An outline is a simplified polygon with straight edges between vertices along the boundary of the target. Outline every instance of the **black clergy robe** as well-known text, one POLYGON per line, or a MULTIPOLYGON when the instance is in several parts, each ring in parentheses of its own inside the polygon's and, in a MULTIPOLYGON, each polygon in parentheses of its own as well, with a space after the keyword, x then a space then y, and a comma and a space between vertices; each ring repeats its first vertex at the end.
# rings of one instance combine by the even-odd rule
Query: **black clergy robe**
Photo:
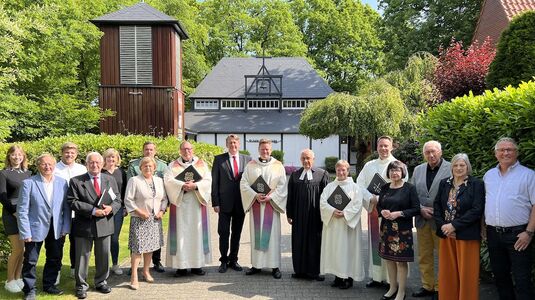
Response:
POLYGON ((312 168, 312 180, 308 180, 306 174, 303 180, 299 179, 304 169, 301 168, 291 174, 288 183, 287 214, 288 218, 292 219, 292 257, 294 272, 300 277, 306 277, 313 278, 319 275, 320 269, 321 240, 322 236, 322 223, 320 213, 320 196, 329 179, 328 172, 319 168, 312 168))

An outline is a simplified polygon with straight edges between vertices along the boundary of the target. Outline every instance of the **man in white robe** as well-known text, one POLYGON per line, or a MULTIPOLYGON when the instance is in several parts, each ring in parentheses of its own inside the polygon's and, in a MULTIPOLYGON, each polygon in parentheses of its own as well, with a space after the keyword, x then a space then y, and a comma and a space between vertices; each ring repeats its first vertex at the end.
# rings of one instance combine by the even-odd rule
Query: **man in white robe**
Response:
POLYGON ((341 160, 336 165, 336 170, 337 178, 326 186, 321 195, 320 200, 320 209, 323 225, 321 249, 320 270, 320 274, 332 274, 336 276, 334 283, 330 286, 345 289, 350 288, 353 284, 353 280, 362 281, 365 276, 364 263, 362 251, 362 232, 360 219, 363 208, 369 210, 369 202, 363 198, 363 194, 361 190, 353 181, 349 174, 349 165, 346 160, 341 160), (346 195, 351 199, 345 208, 341 211, 335 208, 328 203, 328 199, 339 185, 346 195))
MULTIPOLYGON (((379 217, 374 207, 378 200, 378 196, 370 193, 367 189, 375 174, 378 173, 387 182, 389 182, 386 175, 386 170, 389 163, 393 161, 397 160, 391 153, 393 146, 393 141, 391 137, 387 136, 380 136, 377 141, 377 151, 380 158, 372 160, 365 164, 362 170, 358 175, 356 183, 362 191, 364 199, 372 204, 368 216, 368 228, 369 262, 369 275, 372 279, 366 285, 368 288, 385 286, 388 279, 386 265, 378 255, 379 231, 379 217)), ((404 181, 408 181, 408 176, 406 176, 404 181)))
POLYGON ((187 269, 191 268, 192 273, 198 275, 206 275, 202 267, 211 262, 209 218, 207 212, 210 204, 211 184, 211 173, 206 163, 194 155, 192 143, 185 141, 180 144, 180 158, 170 163, 168 168, 164 174, 164 184, 170 203, 170 210, 166 262, 167 267, 178 268, 174 276, 179 277, 187 274, 187 269), (174 178, 191 165, 203 178, 196 182, 192 180, 182 181, 174 178))
POLYGON ((259 143, 259 148, 260 158, 252 160, 246 166, 240 183, 240 187, 244 212, 249 212, 251 241, 251 254, 252 268, 246 272, 246 275, 252 275, 260 272, 262 268, 272 268, 272 274, 275 279, 281 279, 280 267, 281 263, 281 223, 280 214, 285 212, 287 198, 286 179, 285 169, 282 163, 271 156, 272 148, 271 141, 266 139, 261 139, 259 143), (269 193, 256 192, 251 186, 257 179, 261 175, 271 190, 269 193))

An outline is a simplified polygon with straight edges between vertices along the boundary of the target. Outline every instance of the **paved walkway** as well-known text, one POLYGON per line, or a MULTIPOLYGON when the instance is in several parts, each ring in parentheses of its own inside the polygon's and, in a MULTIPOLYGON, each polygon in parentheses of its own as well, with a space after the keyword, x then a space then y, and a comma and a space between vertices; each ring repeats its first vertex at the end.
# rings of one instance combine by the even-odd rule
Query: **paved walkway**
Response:
MULTIPOLYGON (((387 289, 365 289, 365 282, 356 282, 353 288, 345 290, 329 287, 335 276, 327 275, 325 282, 292 279, 291 244, 291 228, 284 219, 282 226, 282 279, 278 280, 272 278, 271 273, 267 270, 261 274, 252 276, 245 276, 245 272, 237 272, 230 269, 224 275, 217 272, 219 264, 217 225, 217 215, 212 212, 211 219, 212 263, 204 269, 208 272, 205 276, 190 275, 182 278, 173 278, 174 270, 170 269, 162 274, 151 272, 156 282, 151 284, 140 282, 140 289, 134 292, 128 288, 129 276, 110 276, 109 282, 113 288, 112 294, 105 295, 89 290, 88 299, 230 299, 332 299, 342 298, 371 299, 378 300, 385 293, 387 289)), ((242 266, 250 267, 250 247, 249 224, 247 215, 242 235, 239 261, 242 266)), ((407 296, 407 300, 413 291, 420 287, 418 267, 416 263, 411 263, 407 296)), ((482 284, 480 298, 487 300, 498 299, 493 285, 487 284, 482 284)), ((122 265, 126 270, 129 266, 129 261, 125 261, 122 265)), ((367 253, 367 249, 362 250, 367 253)))

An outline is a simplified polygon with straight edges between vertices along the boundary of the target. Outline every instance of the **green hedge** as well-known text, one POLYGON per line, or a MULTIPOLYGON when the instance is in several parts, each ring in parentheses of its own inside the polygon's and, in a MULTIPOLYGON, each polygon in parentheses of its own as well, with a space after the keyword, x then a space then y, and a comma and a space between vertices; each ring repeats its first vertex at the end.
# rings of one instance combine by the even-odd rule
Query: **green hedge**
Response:
MULTIPOLYGON (((174 160, 180 155, 178 149, 180 141, 176 137, 156 138, 151 136, 133 135, 126 136, 122 135, 105 135, 85 134, 83 135, 70 135, 62 137, 46 138, 38 141, 24 142, 16 143, 24 148, 27 154, 30 168, 35 173, 36 169, 34 165, 36 157, 45 152, 53 154, 59 161, 60 155, 60 148, 63 143, 69 141, 76 143, 79 147, 79 153, 78 162, 84 163, 85 158, 85 154, 91 151, 97 151, 101 153, 108 148, 114 148, 119 151, 122 159, 121 167, 126 168, 130 160, 141 157, 143 144, 147 141, 153 141, 157 146, 158 153, 157 157, 167 162, 174 160)), ((195 154, 203 159, 211 166, 214 156, 223 152, 221 147, 203 143, 198 143, 191 141, 195 148, 195 154)), ((9 243, 1 228, 0 231, 0 268, 5 267, 5 261, 9 252, 9 243)), ((0 143, 0 169, 3 169, 6 151, 12 144, 10 143, 0 143)), ((0 226, 3 228, 0 220, 0 226)))
POLYGON ((335 156, 328 156, 330 157, 325 157, 325 162, 324 160, 326 170, 331 173, 336 173, 335 166, 339 158, 335 156))
MULTIPOLYGON (((21 142, 17 144, 22 146, 28 156, 30 165, 33 165, 35 158, 44 152, 48 152, 54 155, 59 159, 61 153, 60 148, 63 143, 69 141, 76 143, 79 147, 79 153, 78 162, 83 162, 85 159, 85 154, 91 151, 97 151, 101 153, 108 148, 114 148, 120 153, 122 161, 121 165, 126 168, 130 160, 138 158, 142 156, 142 149, 143 143, 150 140, 154 142, 157 146, 157 157, 167 162, 174 160, 180 155, 178 149, 180 141, 176 137, 156 138, 151 136, 135 135, 105 135, 85 134, 83 135, 70 135, 61 137, 47 138, 41 140, 29 142, 21 142)), ((221 147, 203 143, 198 143, 191 141, 195 148, 195 154, 205 160, 211 165, 214 156, 223 152, 221 147)), ((0 168, 3 168, 6 150, 13 144, 4 143, 0 143, 0 168)))
POLYGON ((483 95, 477 96, 469 95, 457 98, 449 102, 441 104, 431 109, 425 114, 420 116, 418 120, 421 130, 418 140, 421 144, 430 139, 439 140, 442 144, 444 157, 449 160, 454 155, 461 152, 467 153, 472 165, 474 174, 481 177, 485 172, 496 165, 497 161, 494 155, 494 144, 501 137, 507 136, 515 139, 519 144, 519 161, 530 168, 535 168, 535 82, 531 81, 527 83, 522 83, 518 88, 508 87, 504 90, 486 91, 483 95))
POLYGON ((281 150, 273 150, 271 154, 271 156, 278 160, 282 163, 284 163, 284 152, 281 150))

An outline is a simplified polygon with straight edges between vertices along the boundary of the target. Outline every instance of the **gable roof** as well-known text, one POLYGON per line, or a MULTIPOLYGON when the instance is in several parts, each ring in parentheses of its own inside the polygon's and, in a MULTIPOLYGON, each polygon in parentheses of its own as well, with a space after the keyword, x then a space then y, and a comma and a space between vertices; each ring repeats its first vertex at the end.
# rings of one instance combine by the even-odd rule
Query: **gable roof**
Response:
POLYGON ((477 24, 473 35, 472 42, 477 41, 481 43, 488 37, 490 37, 493 44, 496 45, 502 32, 509 24, 513 17, 527 10, 535 10, 535 0, 484 0, 481 9, 477 24))
MULTIPOLYGON (((200 98, 219 99, 223 98, 238 99, 245 99, 245 82, 244 75, 256 75, 259 71, 262 65, 262 58, 251 57, 243 58, 233 58, 222 58, 212 70, 202 81, 198 86, 193 94, 189 95, 191 99, 200 98)), ((329 85, 324 81, 308 62, 305 58, 299 57, 274 57, 265 59, 265 66, 271 75, 282 75, 282 99, 323 99, 333 92, 329 85)))
POLYGON ((117 11, 112 12, 89 21, 96 25, 103 24, 113 24, 120 25, 118 24, 140 25, 163 24, 172 25, 177 33, 179 34, 182 39, 187 39, 189 36, 179 21, 172 17, 162 12, 143 2, 130 6, 117 11))
POLYGON ((512 20, 513 17, 527 10, 535 10, 535 1, 531 0, 500 0, 500 1, 509 20, 512 20))
POLYGON ((299 123, 301 116, 301 112, 293 110, 273 111, 264 111, 249 110, 249 112, 229 110, 221 111, 199 112, 196 111, 185 112, 185 125, 186 129, 197 133, 230 133, 234 132, 247 133, 299 133, 299 123))

